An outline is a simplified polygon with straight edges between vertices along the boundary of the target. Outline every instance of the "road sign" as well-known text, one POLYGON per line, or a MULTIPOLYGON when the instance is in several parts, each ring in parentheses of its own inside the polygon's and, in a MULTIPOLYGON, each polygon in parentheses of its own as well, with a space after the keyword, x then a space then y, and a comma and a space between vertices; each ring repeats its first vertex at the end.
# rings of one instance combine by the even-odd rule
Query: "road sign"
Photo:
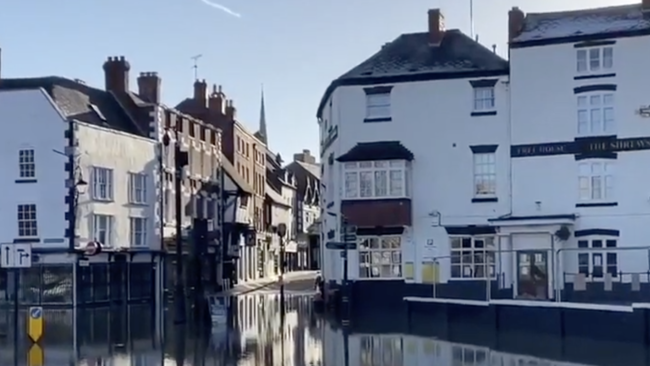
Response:
POLYGON ((356 242, 357 240, 357 227, 353 225, 346 225, 341 228, 342 240, 345 242, 356 242))
POLYGON ((31 244, 27 243, 12 244, 4 244, 0 245, 0 267, 7 268, 28 268, 32 266, 31 244))
POLYGON ((348 251, 349 250, 354 250, 358 247, 357 246, 356 242, 351 242, 347 243, 343 242, 328 242, 326 243, 326 247, 327 249, 340 250, 345 250, 347 246, 348 251))
POLYGON ((44 353, 41 347, 37 344, 33 344, 28 353, 28 365, 31 366, 43 366, 44 364, 44 353))
POLYGON ((30 338, 33 342, 38 342, 43 334, 43 307, 29 307, 28 330, 28 334, 30 338))

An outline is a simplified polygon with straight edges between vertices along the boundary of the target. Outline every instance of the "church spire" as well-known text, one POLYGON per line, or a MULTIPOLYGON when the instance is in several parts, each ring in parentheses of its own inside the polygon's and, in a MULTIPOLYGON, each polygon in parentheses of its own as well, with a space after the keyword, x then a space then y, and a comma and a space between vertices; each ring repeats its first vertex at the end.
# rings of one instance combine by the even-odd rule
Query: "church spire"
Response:
POLYGON ((256 134, 259 139, 266 144, 268 144, 268 140, 266 120, 265 109, 264 92, 263 87, 262 85, 261 98, 260 116, 259 125, 259 129, 257 133, 256 134))

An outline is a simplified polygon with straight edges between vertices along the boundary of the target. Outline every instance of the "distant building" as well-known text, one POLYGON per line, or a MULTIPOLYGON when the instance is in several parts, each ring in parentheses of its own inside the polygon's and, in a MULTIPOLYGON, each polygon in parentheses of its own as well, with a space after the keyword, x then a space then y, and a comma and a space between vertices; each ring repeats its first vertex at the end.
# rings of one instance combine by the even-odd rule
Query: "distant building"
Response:
MULTIPOLYGON (((263 208, 265 197, 265 155, 266 145, 245 128, 238 120, 233 100, 227 98, 221 86, 213 86, 212 91, 208 96, 207 84, 205 80, 197 80, 194 84, 194 95, 180 102, 176 108, 182 112, 204 121, 222 131, 222 149, 223 157, 233 165, 236 173, 246 185, 252 187, 254 192, 250 199, 246 198, 246 208, 249 212, 248 217, 252 219, 251 224, 245 225, 228 223, 224 226, 223 235, 239 243, 247 239, 248 245, 257 248, 256 252, 248 249, 232 255, 224 256, 224 277, 228 277, 233 282, 237 282, 236 268, 240 267, 237 261, 258 262, 263 255, 262 246, 264 238, 263 229, 263 208), (252 255, 253 258, 238 257, 252 255)), ((265 273, 261 272, 256 274, 255 278, 266 277, 265 273)))
POLYGON ((296 225, 297 238, 299 255, 304 257, 303 265, 300 269, 306 269, 315 270, 320 269, 321 262, 320 231, 320 221, 321 211, 320 207, 321 193, 320 174, 321 176, 321 166, 311 154, 309 150, 304 150, 300 153, 294 154, 292 162, 285 166, 285 170, 290 172, 295 177, 297 193, 294 213, 296 225))

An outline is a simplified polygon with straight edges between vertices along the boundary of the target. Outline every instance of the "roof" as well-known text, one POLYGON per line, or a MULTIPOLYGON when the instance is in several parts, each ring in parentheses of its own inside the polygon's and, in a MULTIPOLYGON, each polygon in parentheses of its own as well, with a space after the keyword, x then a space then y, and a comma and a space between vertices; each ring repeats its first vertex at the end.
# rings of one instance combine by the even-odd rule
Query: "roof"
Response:
POLYGON ((232 180, 235 185, 243 192, 252 195, 254 194, 253 186, 252 188, 237 172, 234 166, 226 157, 222 155, 221 163, 223 167, 225 172, 232 180))
POLYGON ((286 207, 290 207, 285 201, 280 193, 279 193, 272 187, 267 184, 266 189, 265 195, 266 194, 267 199, 268 198, 274 203, 278 205, 286 207))
POLYGON ((300 161, 295 161, 293 162, 300 166, 309 173, 316 179, 320 179, 320 165, 318 164, 312 164, 300 161))
POLYGON ((322 110, 330 96, 337 87, 348 85, 369 85, 442 79, 503 75, 508 73, 508 62, 492 51, 458 30, 446 30, 440 45, 431 45, 428 32, 403 34, 384 46, 376 53, 335 80, 330 84, 322 98, 316 115, 320 117, 322 110))
POLYGON ((522 31, 519 36, 515 37, 511 43, 518 43, 567 38, 599 35, 608 36, 613 33, 650 32, 650 16, 643 12, 642 5, 638 3, 626 5, 558 12, 542 13, 531 13, 526 15, 522 31))
POLYGON ((413 153, 398 141, 382 141, 378 142, 373 142, 359 143, 347 152, 338 158, 337 161, 342 162, 362 161, 385 160, 413 160, 413 153))
POLYGON ((56 76, 28 78, 3 78, 0 82, 0 90, 36 89, 41 88, 46 91, 62 112, 68 118, 141 136, 143 135, 135 121, 127 114, 113 94, 103 90, 91 87, 78 81, 56 76))

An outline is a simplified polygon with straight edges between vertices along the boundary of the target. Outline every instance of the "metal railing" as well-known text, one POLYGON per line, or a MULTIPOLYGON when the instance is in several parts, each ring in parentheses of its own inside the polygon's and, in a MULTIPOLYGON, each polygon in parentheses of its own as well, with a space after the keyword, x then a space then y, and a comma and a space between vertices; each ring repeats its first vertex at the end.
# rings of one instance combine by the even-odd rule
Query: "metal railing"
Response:
MULTIPOLYGON (((583 280, 588 283, 606 283, 610 281, 616 283, 629 283, 634 284, 632 291, 640 291, 640 283, 650 283, 650 246, 635 246, 633 247, 584 248, 573 247, 569 248, 542 248, 479 250, 467 250, 467 255, 483 257, 477 261, 472 260, 467 266, 471 272, 483 267, 483 273, 463 273, 466 269, 463 262, 457 264, 451 262, 457 255, 449 255, 437 256, 421 262, 421 266, 429 265, 433 267, 432 281, 426 281, 422 277, 422 283, 432 283, 432 298, 465 299, 469 298, 455 296, 449 297, 441 296, 441 287, 451 284, 468 287, 467 282, 484 282, 484 295, 475 296, 474 300, 489 301, 493 299, 493 290, 513 290, 510 298, 514 298, 519 279, 519 254, 527 253, 531 255, 545 253, 546 257, 543 261, 546 268, 544 296, 535 297, 538 299, 553 299, 557 302, 561 302, 567 284, 574 283, 577 277, 579 283, 583 280), (566 262, 571 261, 576 263, 576 271, 578 267, 577 253, 619 253, 632 251, 646 251, 646 261, 644 270, 635 272, 631 271, 618 271, 622 261, 618 257, 616 275, 607 272, 606 263, 602 264, 602 277, 594 276, 592 272, 588 273, 565 272, 566 262), (459 265, 461 272, 453 276, 452 266, 459 265), (576 259, 566 257, 570 253, 575 253, 576 259), (574 281, 568 281, 567 278, 573 278, 574 281)), ((572 287, 573 292, 587 291, 580 286, 579 288, 572 287)), ((503 295, 497 295, 497 298, 504 299, 503 295)), ((589 264, 593 266, 591 255, 589 264)), ((416 266, 413 262, 413 273, 416 266)), ((425 267, 420 267, 422 273, 425 267)))

